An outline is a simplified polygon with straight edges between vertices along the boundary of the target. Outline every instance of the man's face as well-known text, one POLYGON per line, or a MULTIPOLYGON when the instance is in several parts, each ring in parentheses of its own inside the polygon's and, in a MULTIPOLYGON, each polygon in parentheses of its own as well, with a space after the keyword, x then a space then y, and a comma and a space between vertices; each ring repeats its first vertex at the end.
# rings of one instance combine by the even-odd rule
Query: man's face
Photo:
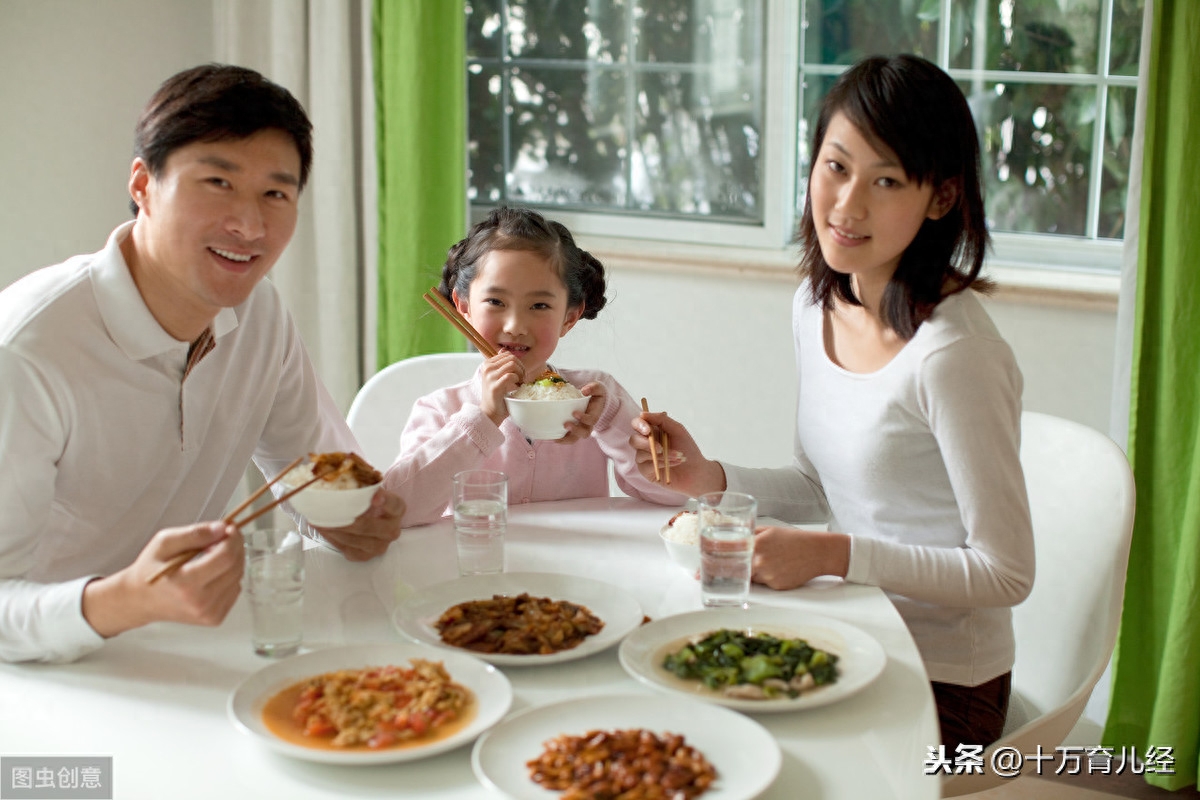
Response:
POLYGON ((136 159, 131 170, 130 191, 139 208, 132 239, 133 253, 125 252, 138 286, 156 319, 175 337, 189 340, 202 331, 221 308, 239 306, 278 259, 293 234, 298 214, 300 156, 292 138, 282 131, 266 129, 247 138, 189 144, 170 153, 159 175, 151 175, 143 161, 136 159))

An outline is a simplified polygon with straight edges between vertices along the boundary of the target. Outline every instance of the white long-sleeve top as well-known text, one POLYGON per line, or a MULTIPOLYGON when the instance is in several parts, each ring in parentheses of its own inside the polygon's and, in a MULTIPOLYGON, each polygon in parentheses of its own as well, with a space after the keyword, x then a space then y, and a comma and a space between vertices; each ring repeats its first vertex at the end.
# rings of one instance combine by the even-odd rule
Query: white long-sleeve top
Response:
POLYGON ((598 371, 559 369, 561 376, 577 387, 596 380, 606 388, 606 405, 589 438, 566 444, 555 441, 527 441, 510 417, 497 426, 480 409, 481 396, 479 371, 469 380, 428 394, 416 401, 400 439, 400 454, 385 474, 383 486, 405 500, 405 526, 431 523, 450 511, 453 475, 467 469, 497 469, 509 475, 509 504, 605 496, 609 495, 608 464, 611 459, 616 483, 629 496, 667 505, 679 505, 681 495, 645 479, 637 469, 634 450, 629 443, 633 420, 641 411, 631 396, 611 375, 598 371))
POLYGON ((851 535, 851 554, 847 580, 879 586, 887 592, 910 629, 932 680, 974 686, 1011 670, 1015 651, 1010 607, 1026 598, 1034 578, 1034 550, 1028 503, 1019 456, 1022 379, 1013 354, 972 292, 948 296, 890 363, 875 372, 860 375, 841 368, 826 354, 823 311, 812 304, 807 282, 795 294, 792 317, 799 385, 795 456, 791 468, 762 470, 724 465, 729 487, 758 497, 761 514, 798 522, 828 519, 830 529, 851 535))
POLYGON ((103 644, 81 614, 82 590, 88 579, 127 567, 158 529, 220 518, 251 459, 268 475, 310 450, 357 450, 354 437, 315 373, 294 324, 272 285, 263 280, 240 307, 222 310, 210 325, 216 345, 183 379, 189 343, 176 340, 160 326, 142 300, 119 248, 133 224, 127 222, 112 233, 104 250, 33 272, 0 292, 0 660, 71 660, 103 644))

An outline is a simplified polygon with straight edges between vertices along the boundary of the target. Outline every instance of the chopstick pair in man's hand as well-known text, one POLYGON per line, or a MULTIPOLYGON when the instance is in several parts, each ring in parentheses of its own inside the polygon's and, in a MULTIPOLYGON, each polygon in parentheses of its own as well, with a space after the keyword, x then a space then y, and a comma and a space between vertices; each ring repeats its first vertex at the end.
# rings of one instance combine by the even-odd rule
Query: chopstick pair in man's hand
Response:
MULTIPOLYGON (((246 509, 272 486, 303 461, 306 456, 300 456, 225 516, 222 521, 239 529, 269 511, 319 480, 327 476, 336 467, 327 467, 316 472, 312 478, 273 500, 241 520, 236 520, 237 516, 246 509)), ((178 553, 147 579, 147 583, 151 584, 175 572, 186 563, 201 553, 204 549, 190 549, 178 553)))
MULTIPOLYGON (((661 473, 658 460, 655 437, 655 431, 653 427, 650 434, 651 452, 655 481, 670 484, 669 441, 665 430, 658 429, 658 442, 661 446, 663 451, 663 467, 661 473)), ((649 413, 648 401, 644 396, 641 400, 641 405, 643 412, 649 413)))

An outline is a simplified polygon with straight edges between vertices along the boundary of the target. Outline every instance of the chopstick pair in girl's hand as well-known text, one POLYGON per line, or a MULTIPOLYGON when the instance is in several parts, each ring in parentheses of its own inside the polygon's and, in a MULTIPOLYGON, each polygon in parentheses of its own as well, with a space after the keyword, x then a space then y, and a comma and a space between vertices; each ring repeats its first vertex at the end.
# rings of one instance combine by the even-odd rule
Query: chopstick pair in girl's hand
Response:
MULTIPOLYGON (((669 441, 665 430, 658 428, 658 442, 661 446, 663 451, 663 468, 661 472, 658 462, 654 427, 650 432, 651 454, 655 477, 655 481, 670 484, 669 441)), ((644 397, 640 399, 643 412, 649 413, 648 401, 644 397)))
POLYGON ((469 339, 484 356, 488 358, 494 357, 497 353, 496 349, 473 327, 469 321, 458 312, 453 303, 442 295, 436 287, 431 287, 430 291, 423 294, 423 299, 448 321, 469 339))
MULTIPOLYGON (((225 524, 240 528, 261 516, 329 474, 335 468, 327 467, 315 473, 312 478, 297 486, 240 520, 236 520, 237 515, 247 508, 270 488, 304 460, 304 455, 295 460, 273 478, 258 489, 222 519, 225 524)), ((204 549, 190 549, 178 553, 147 579, 147 583, 151 584, 175 572, 186 563, 201 553, 204 549)))

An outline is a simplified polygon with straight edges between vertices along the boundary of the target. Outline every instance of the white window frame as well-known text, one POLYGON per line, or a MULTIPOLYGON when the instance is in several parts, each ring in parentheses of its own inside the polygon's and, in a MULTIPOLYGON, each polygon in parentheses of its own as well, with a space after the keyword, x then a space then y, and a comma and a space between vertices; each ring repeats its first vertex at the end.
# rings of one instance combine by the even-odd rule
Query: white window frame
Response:
MULTIPOLYGON (((794 280, 797 251, 791 241, 796 223, 794 204, 798 166, 800 31, 803 0, 765 0, 766 13, 762 184, 763 216, 762 224, 675 219, 646 214, 541 208, 574 232, 579 241, 611 267, 663 269, 668 271, 735 273, 751 279, 794 280)), ((1107 306, 1119 291, 1123 242, 1059 235, 995 232, 985 271, 1004 288, 1057 294, 1107 306)), ((1057 80, 1084 85, 1136 85, 1137 79, 1108 75, 1111 0, 1101 0, 1101 76, 1053 76, 1057 80)), ((1101 92, 1093 151, 1093 174, 1102 155, 1106 102, 1101 92)), ((949 25, 940 25, 939 52, 941 63, 948 63, 949 25)), ((971 73, 985 81, 1003 80, 1012 73, 983 71, 971 73)), ((472 204, 472 219, 481 219, 494 204, 472 204)), ((1095 231, 1096 213, 1089 213, 1088 230, 1095 231)), ((949 15, 951 0, 942 0, 942 15, 949 15)), ((949 70, 961 81, 962 70, 949 70)))

